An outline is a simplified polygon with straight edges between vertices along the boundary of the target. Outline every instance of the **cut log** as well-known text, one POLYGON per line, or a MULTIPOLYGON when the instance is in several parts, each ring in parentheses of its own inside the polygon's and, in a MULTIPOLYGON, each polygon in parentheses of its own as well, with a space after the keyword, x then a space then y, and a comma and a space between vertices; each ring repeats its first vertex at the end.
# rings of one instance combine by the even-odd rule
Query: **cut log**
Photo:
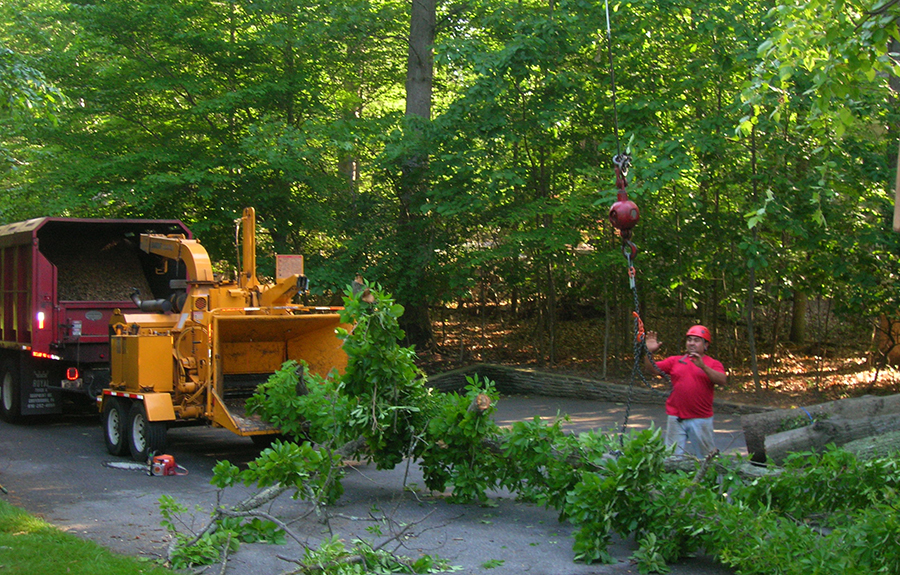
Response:
POLYGON ((873 417, 855 418, 831 418, 800 428, 770 435, 765 440, 766 455, 770 461, 781 464, 790 453, 805 451, 823 451, 826 445, 833 443, 838 446, 867 437, 881 435, 888 432, 900 431, 900 418, 895 413, 873 417))
POLYGON ((896 431, 886 433, 882 435, 867 437, 857 440, 852 441, 842 446, 846 450, 852 453, 860 460, 868 460, 889 457, 897 457, 900 452, 900 431, 896 431))
POLYGON ((804 408, 782 409, 742 416, 741 420, 748 452, 754 462, 766 462, 766 449, 765 442, 766 436, 782 432, 793 427, 804 426, 804 422, 817 420, 821 417, 853 419, 872 417, 889 414, 900 414, 900 394, 888 396, 865 396, 858 398, 840 400, 809 406, 804 408))

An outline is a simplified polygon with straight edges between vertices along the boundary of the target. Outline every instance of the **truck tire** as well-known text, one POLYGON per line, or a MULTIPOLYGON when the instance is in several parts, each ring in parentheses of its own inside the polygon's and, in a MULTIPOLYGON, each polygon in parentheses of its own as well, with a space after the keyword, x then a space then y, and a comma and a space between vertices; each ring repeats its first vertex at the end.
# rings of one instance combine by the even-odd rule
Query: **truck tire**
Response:
POLYGON ((22 417, 21 410, 21 402, 20 395, 21 391, 18 371, 15 362, 8 360, 2 363, 2 370, 0 370, 0 418, 9 423, 15 423, 21 421, 22 417))
POLYGON ((165 448, 167 427, 165 422, 148 422, 146 409, 142 401, 135 401, 131 407, 128 417, 128 443, 133 459, 140 462, 147 462, 152 454, 161 452, 165 448))
POLYGON ((104 403, 102 415, 102 422, 106 446, 109 453, 116 456, 125 455, 129 450, 128 428, 127 425, 129 412, 127 403, 117 398, 112 397, 106 399, 104 403))

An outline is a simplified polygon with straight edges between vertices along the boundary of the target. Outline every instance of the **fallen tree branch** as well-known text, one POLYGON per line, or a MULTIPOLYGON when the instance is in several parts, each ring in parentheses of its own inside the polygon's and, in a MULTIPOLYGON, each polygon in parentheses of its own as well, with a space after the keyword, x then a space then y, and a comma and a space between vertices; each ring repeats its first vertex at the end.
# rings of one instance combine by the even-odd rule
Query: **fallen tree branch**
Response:
POLYGON ((221 558, 221 567, 220 565, 219 575, 224 575, 227 567, 227 562, 231 541, 231 534, 229 533, 225 544, 222 549, 221 558))
MULTIPOLYGON (((173 560, 175 552, 179 546, 188 547, 195 545, 203 538, 211 535, 217 531, 220 519, 224 516, 239 516, 243 514, 248 514, 273 501, 290 488, 283 485, 274 485, 263 489, 229 508, 220 507, 214 512, 209 521, 192 539, 185 541, 180 541, 177 537, 172 540, 168 546, 166 555, 169 562, 173 560)), ((333 452, 343 458, 359 452, 366 444, 365 438, 361 436, 346 443, 333 452)))
POLYGON ((689 494, 693 492, 701 482, 707 473, 712 463, 719 456, 719 451, 715 449, 705 457, 702 463, 697 471, 691 484, 691 485, 682 490, 680 497, 682 499, 686 498, 689 494))
MULTIPOLYGON (((291 572, 287 575, 293 575, 319 573, 323 572, 333 567, 345 565, 365 564, 366 559, 364 555, 360 554, 353 554, 323 563, 311 564, 305 563, 300 560, 286 558, 282 556, 277 556, 281 559, 298 565, 299 569, 291 572)), ((418 520, 414 522, 407 524, 400 530, 377 545, 372 547, 372 551, 376 553, 393 541, 397 541, 417 525, 421 523, 431 516, 437 510, 433 509, 427 514, 418 520)), ((405 558, 396 556, 392 551, 390 556, 399 563, 409 566, 411 562, 405 558)), ((402 543, 398 543, 398 547, 402 545, 402 543)))

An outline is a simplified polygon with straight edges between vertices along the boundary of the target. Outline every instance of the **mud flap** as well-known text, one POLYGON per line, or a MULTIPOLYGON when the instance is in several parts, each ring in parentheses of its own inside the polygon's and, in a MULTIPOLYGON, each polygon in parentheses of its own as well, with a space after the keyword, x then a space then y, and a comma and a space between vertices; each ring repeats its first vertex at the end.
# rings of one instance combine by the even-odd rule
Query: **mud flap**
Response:
POLYGON ((53 388, 58 386, 61 379, 61 371, 55 363, 45 360, 40 360, 24 355, 20 361, 12 361, 10 367, 10 374, 19 385, 19 397, 22 416, 54 414, 62 413, 62 407, 60 399, 61 391, 53 388))

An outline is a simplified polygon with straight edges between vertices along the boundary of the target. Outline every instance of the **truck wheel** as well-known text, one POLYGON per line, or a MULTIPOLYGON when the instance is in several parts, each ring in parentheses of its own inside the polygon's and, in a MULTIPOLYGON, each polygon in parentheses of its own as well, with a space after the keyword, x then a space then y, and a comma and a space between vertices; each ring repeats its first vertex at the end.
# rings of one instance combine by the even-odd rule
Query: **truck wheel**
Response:
POLYGON ((10 423, 14 423, 22 420, 20 396, 20 384, 17 370, 15 368, 15 363, 11 361, 5 361, 0 372, 0 405, 0 418, 10 423))
POLYGON ((109 453, 116 456, 125 455, 129 449, 128 445, 127 430, 128 407, 126 403, 117 398, 107 398, 104 403, 102 415, 102 422, 106 446, 109 453))
POLYGON ((130 409, 128 419, 129 423, 128 427, 129 445, 133 459, 140 462, 147 462, 151 453, 159 453, 164 449, 166 442, 166 422, 150 422, 147 418, 146 408, 142 402, 136 400, 130 409))

